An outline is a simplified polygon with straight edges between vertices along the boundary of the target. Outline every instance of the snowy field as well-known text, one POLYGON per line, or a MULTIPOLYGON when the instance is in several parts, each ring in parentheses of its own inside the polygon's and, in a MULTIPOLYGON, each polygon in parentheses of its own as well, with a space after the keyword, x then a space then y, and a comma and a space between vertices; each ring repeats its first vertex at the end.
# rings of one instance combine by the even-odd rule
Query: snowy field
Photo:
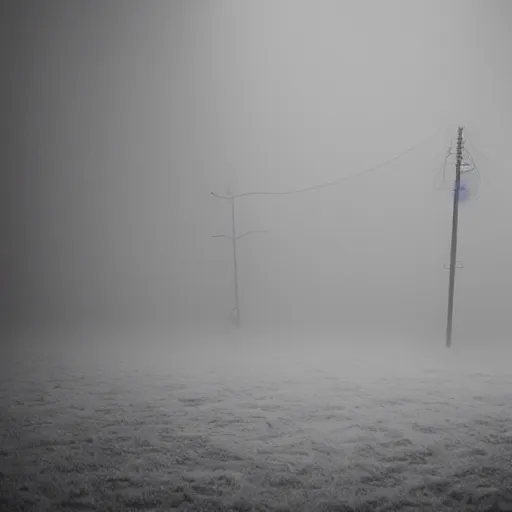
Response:
POLYGON ((287 343, 254 337, 243 340, 174 343, 161 341, 136 348, 137 340, 123 346, 108 340, 75 342, 59 345, 41 341, 37 349, 25 343, 2 354, 0 392, 0 510, 49 511, 73 510, 258 511, 494 511, 512 511, 512 357, 501 350, 422 349, 396 345, 378 348, 323 341, 287 343))

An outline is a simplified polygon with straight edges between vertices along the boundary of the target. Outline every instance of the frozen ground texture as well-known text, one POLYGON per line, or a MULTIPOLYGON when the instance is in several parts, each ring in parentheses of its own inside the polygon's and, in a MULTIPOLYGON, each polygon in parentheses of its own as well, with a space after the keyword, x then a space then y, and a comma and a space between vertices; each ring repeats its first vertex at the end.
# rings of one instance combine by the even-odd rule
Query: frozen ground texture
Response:
POLYGON ((54 346, 41 342, 38 349, 23 345, 2 355, 0 391, 0 510, 49 511, 73 510, 278 511, 497 511, 512 510, 512 374, 509 355, 461 350, 418 352, 404 347, 362 349, 335 343, 305 342, 295 344, 255 340, 200 343, 189 341, 187 348, 148 343, 142 350, 109 342, 54 346))

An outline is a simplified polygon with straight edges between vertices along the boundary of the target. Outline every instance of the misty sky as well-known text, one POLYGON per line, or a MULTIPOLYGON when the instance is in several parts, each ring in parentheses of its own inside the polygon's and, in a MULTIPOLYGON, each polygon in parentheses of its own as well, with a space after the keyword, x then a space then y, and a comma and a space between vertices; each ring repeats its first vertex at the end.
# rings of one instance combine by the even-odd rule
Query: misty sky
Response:
POLYGON ((283 191, 331 181, 379 163, 430 136, 420 148, 385 168, 321 191, 289 196, 257 196, 237 200, 238 230, 268 229, 239 243, 241 311, 247 325, 303 324, 336 326, 340 335, 443 337, 445 325, 451 216, 451 195, 434 189, 434 180, 458 124, 464 124, 482 177, 479 200, 461 205, 458 259, 465 265, 457 275, 454 335, 502 337, 508 332, 511 279, 507 264, 512 255, 508 226, 512 177, 508 171, 512 108, 511 37, 512 5, 506 1, 483 1, 181 0, 20 0, 3 3, 9 54, 3 59, 9 75, 10 146, 4 158, 11 185, 10 225, 13 230, 9 295, 20 322, 75 322, 130 321, 211 325, 226 322, 233 306, 231 252, 229 241, 210 237, 230 230, 229 203, 212 197, 209 192, 283 191))

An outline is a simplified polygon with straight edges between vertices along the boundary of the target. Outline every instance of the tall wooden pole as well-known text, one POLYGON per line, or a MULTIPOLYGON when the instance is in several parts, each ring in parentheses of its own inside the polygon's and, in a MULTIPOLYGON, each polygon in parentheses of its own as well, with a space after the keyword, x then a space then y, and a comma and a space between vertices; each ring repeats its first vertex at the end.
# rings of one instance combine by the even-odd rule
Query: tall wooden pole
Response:
POLYGON ((239 239, 255 233, 261 233, 266 232, 261 230, 253 230, 245 232, 241 234, 237 234, 235 200, 242 196, 233 194, 229 189, 226 196, 211 192, 212 195, 217 198, 226 200, 231 202, 231 235, 221 234, 213 235, 214 238, 223 237, 231 240, 232 244, 234 292, 235 306, 232 311, 234 323, 239 328, 241 324, 240 315, 239 292, 238 270, 237 251, 237 243, 239 239))
POLYGON ((450 262, 450 267, 448 305, 446 336, 446 348, 451 347, 453 319, 454 290, 455 284, 456 255, 457 249, 458 210, 460 183, 460 175, 462 158, 463 138, 463 127, 459 127, 458 130, 456 159, 456 172, 453 204, 452 227, 451 241, 450 262))
POLYGON ((234 309, 235 319, 235 324, 238 328, 240 325, 240 312, 239 301, 238 278, 237 249, 236 219, 235 214, 235 198, 234 194, 230 193, 231 199, 232 230, 232 237, 233 261, 234 283, 235 311, 234 309))

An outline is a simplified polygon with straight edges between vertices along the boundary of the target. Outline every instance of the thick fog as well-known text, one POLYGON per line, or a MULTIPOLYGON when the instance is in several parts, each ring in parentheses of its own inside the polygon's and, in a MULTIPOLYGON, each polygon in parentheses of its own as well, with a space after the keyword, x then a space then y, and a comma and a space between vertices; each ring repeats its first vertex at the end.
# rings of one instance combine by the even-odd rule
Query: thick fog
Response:
POLYGON ((454 340, 502 340, 508 335, 511 279, 507 263, 512 257, 509 229, 511 175, 508 171, 511 124, 510 3, 504 1, 237 1, 20 0, 3 3, 5 95, 3 174, 8 206, 3 295, 6 324, 19 329, 121 327, 136 331, 147 328, 212 331, 229 326, 234 305, 232 248, 229 240, 211 236, 231 233, 231 203, 215 194, 291 191, 351 177, 338 184, 302 194, 242 196, 235 201, 237 234, 261 229, 237 242, 241 328, 268 331, 293 329, 305 332, 328 332, 345 339, 416 339, 444 343, 452 205, 451 192, 436 190, 435 182, 451 139, 455 139, 458 125, 464 125, 468 146, 482 176, 477 197, 460 205, 458 260, 464 264, 456 276, 454 340), (390 159, 421 142, 412 152, 366 175, 359 172, 390 159))

